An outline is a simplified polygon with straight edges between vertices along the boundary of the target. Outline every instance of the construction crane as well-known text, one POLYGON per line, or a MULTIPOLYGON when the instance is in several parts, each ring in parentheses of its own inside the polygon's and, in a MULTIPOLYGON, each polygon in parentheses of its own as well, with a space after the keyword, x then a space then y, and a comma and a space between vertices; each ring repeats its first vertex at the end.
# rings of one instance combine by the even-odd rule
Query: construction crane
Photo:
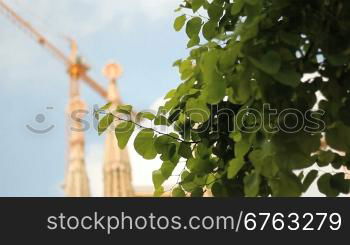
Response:
MULTIPOLYGON (((71 52, 69 56, 66 55, 33 27, 30 23, 26 21, 1 0, 0 1, 0 12, 2 12, 15 24, 22 29, 59 60, 67 67, 67 71, 70 78, 69 96, 68 101, 67 114, 72 115, 73 111, 86 111, 86 105, 80 96, 79 81, 82 80, 105 99, 117 106, 121 104, 120 94, 117 88, 116 83, 122 72, 121 66, 113 62, 106 65, 103 72, 109 82, 107 91, 87 74, 89 68, 81 59, 78 55, 78 48, 77 43, 70 38, 71 52)), ((81 117, 76 116, 76 120, 72 120, 71 115, 68 117, 70 128, 68 135, 67 165, 64 183, 62 186, 67 197, 85 197, 90 196, 89 180, 86 169, 84 155, 85 140, 83 127, 81 117)), ((107 132, 105 147, 105 157, 103 166, 104 180, 104 192, 105 196, 133 196, 134 194, 131 178, 131 169, 127 149, 122 150, 118 148, 114 131, 107 132)), ((135 117, 135 111, 131 114, 135 117)))
POLYGON ((82 63, 77 54, 77 46, 75 40, 70 40, 71 44, 71 53, 70 57, 66 56, 63 52, 54 45, 43 35, 39 32, 28 22, 21 17, 13 10, 9 6, 5 4, 3 0, 0 0, 0 8, 6 17, 7 17, 15 24, 20 28, 27 33, 34 39, 43 47, 51 53, 55 57, 63 63, 67 68, 68 73, 77 76, 94 90, 101 96, 107 100, 107 91, 92 78, 87 74, 88 66, 82 63))
MULTIPOLYGON (((74 40, 69 39, 71 47, 71 52, 69 56, 66 55, 33 27, 30 23, 26 21, 1 0, 0 1, 0 11, 4 13, 12 22, 27 33, 34 39, 67 67, 67 72, 70 78, 69 87, 69 91, 70 89, 67 111, 67 115, 71 115, 75 111, 82 111, 86 110, 86 105, 80 97, 79 81, 82 80, 100 95, 108 101, 108 92, 89 76, 86 74, 89 68, 78 55, 78 49, 77 44, 74 40)), ((75 197, 81 197, 90 196, 89 183, 85 164, 84 151, 85 139, 81 120, 72 120, 71 116, 67 117, 70 128, 68 135, 68 139, 67 162, 65 180, 63 186, 66 196, 75 197)))

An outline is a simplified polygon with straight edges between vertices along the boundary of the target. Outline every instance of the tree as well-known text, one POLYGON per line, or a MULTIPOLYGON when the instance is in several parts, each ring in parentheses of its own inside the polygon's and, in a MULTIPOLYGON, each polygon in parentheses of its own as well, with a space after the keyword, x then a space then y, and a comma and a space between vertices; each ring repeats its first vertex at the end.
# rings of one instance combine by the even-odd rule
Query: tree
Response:
MULTIPOLYGON (((188 37, 189 57, 175 62, 174 66, 178 67, 182 83, 165 96, 166 101, 156 115, 149 113, 139 113, 137 119, 151 120, 155 125, 165 125, 174 131, 168 134, 144 127, 137 135, 134 142, 135 150, 146 159, 154 159, 158 154, 163 161, 161 168, 152 173, 156 196, 164 192, 162 185, 169 177, 181 158, 187 161, 177 185, 172 190, 172 196, 202 196, 208 189, 216 197, 237 196, 300 196, 317 180, 319 190, 327 196, 337 196, 341 193, 349 193, 350 182, 344 178, 344 173, 327 173, 317 170, 305 171, 316 162, 319 167, 330 166, 339 170, 342 165, 350 167, 350 6, 350 0, 214 0, 186 0, 177 11, 185 13, 176 18, 174 25, 176 32, 184 28, 188 37), (320 142, 323 137, 332 150, 320 149, 320 142), (317 99, 322 95, 325 99, 317 99)), ((140 125, 131 119, 122 118, 114 113, 114 117, 123 121, 115 128, 120 147, 124 147, 136 125, 140 125)), ((109 114, 100 120, 101 132, 111 123, 109 114)), ((117 108, 116 113, 129 115, 132 107, 117 108)))

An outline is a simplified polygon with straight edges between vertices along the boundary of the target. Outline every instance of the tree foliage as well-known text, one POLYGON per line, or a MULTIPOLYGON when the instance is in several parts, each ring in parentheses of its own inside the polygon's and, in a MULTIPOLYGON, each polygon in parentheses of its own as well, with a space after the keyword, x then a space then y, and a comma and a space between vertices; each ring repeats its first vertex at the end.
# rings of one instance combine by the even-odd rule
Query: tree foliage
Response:
MULTIPOLYGON (((349 193, 350 185, 342 173, 331 174, 313 170, 304 175, 303 170, 312 166, 316 162, 319 167, 330 166, 338 170, 343 165, 350 167, 350 19, 350 1, 342 0, 191 0, 186 0, 177 11, 182 12, 174 23, 174 30, 179 31, 184 29, 189 39, 187 46, 190 51, 188 57, 175 62, 174 66, 178 67, 182 82, 165 96, 165 102, 156 115, 141 113, 137 117, 174 129, 172 133, 166 134, 145 128, 137 134, 134 144, 136 151, 146 159, 152 159, 159 155, 163 162, 163 166, 152 174, 157 196, 164 191, 162 184, 171 176, 180 159, 185 159, 186 165, 180 175, 178 183, 172 190, 172 196, 202 196, 208 189, 215 197, 238 196, 301 196, 316 179, 320 191, 328 196, 336 196, 342 193, 349 193), (344 152, 344 154, 319 149, 322 136, 332 149, 344 152), (266 105, 274 109, 277 114, 264 110, 266 105), (317 92, 325 98, 318 103, 317 92), (288 116, 288 112, 294 112, 293 116, 288 116)), ((117 127, 116 132, 120 147, 124 147, 134 127, 126 121, 124 132, 117 127)), ((107 114, 99 123, 110 123, 110 118, 107 114)), ((102 124, 101 131, 107 127, 102 124)))

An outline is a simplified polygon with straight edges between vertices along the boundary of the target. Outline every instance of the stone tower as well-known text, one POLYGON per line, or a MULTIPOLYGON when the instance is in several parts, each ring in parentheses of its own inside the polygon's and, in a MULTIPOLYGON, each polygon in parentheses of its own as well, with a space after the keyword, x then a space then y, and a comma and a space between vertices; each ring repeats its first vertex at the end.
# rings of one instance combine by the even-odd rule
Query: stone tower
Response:
MULTIPOLYGON (((118 146, 114 130, 112 129, 120 122, 116 121, 113 127, 109 128, 106 133, 105 151, 103 171, 104 175, 104 197, 129 197, 134 195, 132 183, 131 170, 127 149, 121 150, 118 146)), ((113 103, 113 108, 115 108, 122 103, 121 101, 116 84, 117 79, 120 77, 122 71, 119 65, 114 63, 110 63, 105 67, 104 71, 104 75, 108 78, 109 82, 108 89, 108 100, 113 103)))
POLYGON ((70 85, 70 93, 67 111, 69 123, 69 143, 68 162, 66 176, 64 186, 65 195, 68 197, 86 197, 90 196, 89 183, 85 165, 84 154, 85 141, 84 136, 84 129, 81 120, 86 109, 86 105, 80 97, 79 88, 79 77, 86 71, 87 67, 78 62, 72 64, 69 68, 68 72, 71 78, 70 85))

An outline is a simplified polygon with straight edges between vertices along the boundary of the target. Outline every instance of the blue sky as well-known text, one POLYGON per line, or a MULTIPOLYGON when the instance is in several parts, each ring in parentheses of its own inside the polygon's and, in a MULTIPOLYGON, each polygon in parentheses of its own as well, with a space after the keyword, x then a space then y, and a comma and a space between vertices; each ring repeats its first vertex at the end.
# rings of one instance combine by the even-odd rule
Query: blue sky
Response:
MULTIPOLYGON (((4 0, 9 5, 66 53, 69 54, 69 47, 66 37, 76 38, 82 55, 91 66, 91 75, 106 87, 107 81, 101 74, 102 67, 110 60, 115 60, 123 66, 124 74, 119 82, 119 86, 124 102, 135 106, 138 111, 149 108, 169 90, 175 87, 179 82, 177 71, 171 66, 174 60, 187 55, 185 34, 173 31, 172 24, 176 14, 173 10, 178 6, 179 0, 134 0, 130 1, 118 0, 62 0, 58 1, 42 0, 4 0)), ((0 103, 4 109, 0 126, 0 196, 59 196, 63 195, 60 185, 63 181, 65 165, 66 139, 65 111, 68 97, 68 80, 64 66, 5 17, 0 14, 0 103), (34 134, 27 129, 26 125, 41 129, 54 124, 55 128, 45 135, 34 134), (45 115, 45 121, 40 124, 34 120, 37 114, 45 115)), ((92 184, 98 186, 101 178, 103 147, 104 137, 98 137, 96 131, 92 129, 86 132, 86 159, 92 184)), ((131 152, 135 174, 134 179, 137 185, 148 185, 152 182, 150 173, 158 163, 147 163, 131 152)), ((95 104, 104 104, 103 100, 87 87, 83 86, 82 90, 83 98, 91 108, 95 104)), ((93 191, 97 196, 102 190, 95 186, 93 191)), ((88 120, 93 117, 90 113, 88 120)))

